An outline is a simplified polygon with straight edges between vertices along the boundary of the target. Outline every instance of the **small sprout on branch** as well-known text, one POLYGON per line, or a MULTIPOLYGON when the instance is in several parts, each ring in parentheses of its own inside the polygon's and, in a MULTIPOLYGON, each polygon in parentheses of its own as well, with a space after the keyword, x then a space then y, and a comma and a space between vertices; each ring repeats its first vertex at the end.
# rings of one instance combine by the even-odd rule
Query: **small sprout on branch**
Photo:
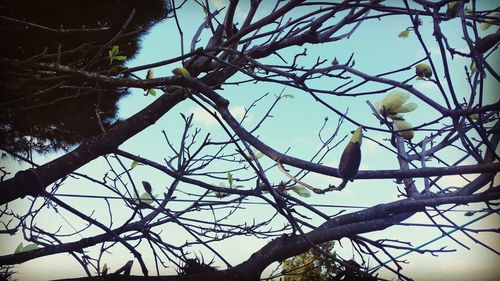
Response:
POLYGON ((471 74, 472 74, 476 73, 478 70, 475 64, 473 62, 470 64, 470 68, 471 74))
POLYGON ((408 28, 407 29, 403 31, 398 34, 398 37, 401 38, 405 39, 409 37, 410 31, 408 28))
POLYGON ((471 113, 470 118, 476 121, 478 121, 480 117, 481 116, 477 113, 473 114, 472 115, 471 113))
POLYGON ((172 71, 173 74, 177 76, 190 77, 190 73, 189 72, 186 68, 182 67, 178 67, 173 70, 172 71))
MULTIPOLYGON (((146 77, 146 79, 153 79, 154 77, 154 73, 153 69, 148 69, 146 77)), ((156 90, 153 88, 152 88, 147 91, 146 95, 156 96, 156 90)))
POLYGON ((421 78, 425 77, 426 78, 430 78, 432 75, 432 71, 431 67, 427 64, 423 63, 419 64, 417 64, 415 68, 416 70, 416 75, 421 78))
POLYGON ((310 197, 311 195, 311 194, 307 188, 298 185, 294 185, 286 189, 294 192, 298 195, 302 197, 310 197))
POLYGON ((135 160, 131 163, 131 165, 130 169, 133 169, 139 165, 139 162, 135 160))
POLYGON ((126 59, 128 57, 121 55, 119 55, 120 51, 119 52, 119 47, 118 45, 114 45, 108 52, 108 56, 110 63, 109 62, 110 66, 112 64, 114 60, 122 61, 126 59))
POLYGON ((148 90, 148 95, 155 96, 156 96, 156 90, 153 88, 152 88, 148 90))

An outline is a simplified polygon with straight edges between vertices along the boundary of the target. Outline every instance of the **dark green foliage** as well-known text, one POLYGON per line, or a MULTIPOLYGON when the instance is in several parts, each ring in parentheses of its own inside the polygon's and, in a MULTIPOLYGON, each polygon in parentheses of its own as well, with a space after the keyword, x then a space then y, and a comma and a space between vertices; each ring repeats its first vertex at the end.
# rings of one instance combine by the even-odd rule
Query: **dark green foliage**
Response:
MULTIPOLYGON (((120 54, 130 58, 138 52, 139 39, 151 26, 167 16, 168 6, 163 0, 136 1, 132 0, 8 0, 0 3, 0 15, 11 19, 0 19, 0 35, 2 39, 0 46, 0 58, 6 58, 32 62, 58 63, 73 68, 96 72, 106 75, 117 74, 112 71, 125 62, 122 60, 114 60, 111 65, 108 56, 109 49, 113 46, 119 46, 120 54), (135 8, 135 14, 125 30, 120 31, 135 8), (109 44, 107 43, 120 33, 116 40, 109 44), (39 25, 44 27, 28 25, 23 22, 39 25)), ((28 70, 22 67, 14 67, 8 63, 0 63, 0 147, 18 152, 27 152, 34 150, 42 153, 61 148, 65 149, 101 132, 116 122, 117 104, 118 99, 127 93, 126 89, 113 88, 87 82, 65 75, 55 75, 42 71, 28 70)))
MULTIPOLYGON (((375 281, 377 278, 362 272, 366 271, 360 265, 353 260, 346 261, 341 265, 331 258, 324 255, 312 247, 310 250, 301 254, 284 261, 283 264, 284 281, 375 281)), ((329 252, 332 256, 336 256, 335 252, 333 252, 334 242, 330 241, 319 245, 325 252, 329 252)))
MULTIPOLYGON (((325 257, 316 250, 311 248, 310 250, 301 254, 286 260, 283 264, 284 279, 284 281, 313 281, 334 280, 332 279, 336 274, 337 268, 335 262, 328 257, 325 257)), ((334 242, 328 242, 321 245, 324 251, 332 253, 334 245, 334 242)))

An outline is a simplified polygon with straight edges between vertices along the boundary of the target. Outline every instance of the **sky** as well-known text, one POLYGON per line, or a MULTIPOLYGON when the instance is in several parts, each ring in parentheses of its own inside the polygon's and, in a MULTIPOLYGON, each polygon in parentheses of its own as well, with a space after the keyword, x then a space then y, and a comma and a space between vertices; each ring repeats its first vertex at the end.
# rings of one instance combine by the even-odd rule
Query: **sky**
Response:
MULTIPOLYGON (((321 137, 328 138, 336 128, 338 116, 321 106, 308 94, 294 89, 268 83, 259 83, 225 87, 217 91, 230 101, 230 112, 240 120, 253 101, 267 94, 249 113, 243 124, 245 128, 252 129, 264 115, 278 93, 291 94, 293 98, 280 100, 273 114, 257 131, 260 140, 277 150, 306 160, 322 146, 317 135, 326 117, 329 121, 321 137)), ((335 57, 342 64, 354 53, 355 69, 374 75, 407 66, 425 56, 413 32, 407 39, 398 38, 398 34, 409 26, 409 17, 395 16, 364 22, 349 39, 327 44, 293 47, 279 53, 288 60, 307 47, 308 56, 300 62, 309 67, 320 57, 330 61, 335 57)), ((471 248, 467 250, 446 237, 427 246, 436 250, 444 246, 457 251, 436 256, 411 253, 404 258, 409 262, 402 271, 418 280, 498 280, 500 276, 500 257, 459 233, 454 232, 453 236, 471 248)), ((172 154, 165 142, 162 130, 165 130, 174 143, 178 143, 183 127, 181 114, 194 114, 194 125, 201 129, 202 135, 209 132, 214 140, 223 140, 227 137, 209 113, 190 101, 185 101, 174 108, 152 126, 125 142, 121 149, 161 163, 172 154)), ((344 191, 300 199, 312 204, 369 206, 398 200, 397 184, 390 180, 355 180, 344 191)), ((174 20, 167 20, 152 28, 148 35, 143 38, 141 51, 134 59, 127 62, 130 67, 150 63, 180 55, 180 39, 174 20)), ((62 254, 38 259, 21 264, 16 268, 18 280, 41 280, 84 275, 76 261, 62 254)), ((371 115, 366 99, 373 103, 384 96, 335 97, 322 95, 325 101, 365 125, 379 126, 378 121, 371 115)), ((223 241, 214 245, 234 266, 244 260, 269 241, 244 236, 223 241)), ((442 235, 437 229, 398 226, 365 235, 372 239, 386 238, 410 241, 415 247, 442 235)), ((363 143, 361 170, 398 168, 398 161, 377 144, 365 139, 363 143)), ((70 232, 72 227, 78 228, 83 223, 61 209, 42 209, 35 222, 49 231, 62 226, 63 231, 70 232)), ((202 8, 189 1, 179 13, 181 21, 186 46, 190 45, 190 39, 205 17, 202 8)), ((159 97, 145 96, 143 90, 131 90, 131 94, 119 102, 119 117, 124 119, 139 111, 159 97)), ((153 185, 153 194, 163 194, 162 188, 173 181, 160 173, 139 165, 132 173, 136 183, 146 179, 153 185)), ((322 163, 337 167, 341 153, 356 126, 345 121, 333 143, 339 143, 322 163)), ((463 68, 471 62, 456 56, 450 63, 453 85, 459 96, 465 97, 469 95, 463 68)), ((72 194, 107 195, 90 182, 79 179, 67 179, 57 193, 72 194)), ((251 223, 254 218, 263 219, 273 215, 273 210, 265 205, 249 205, 235 214, 231 221, 251 223)), ((68 204, 82 208, 86 213, 106 217, 107 210, 102 200, 61 197, 68 204)), ((442 22, 441 28, 455 48, 466 52, 468 46, 461 38, 461 29, 458 19, 442 22)), ((413 96, 410 101, 418 103, 418 109, 404 116, 415 126, 437 118, 438 114, 413 96)), ((440 62, 439 48, 432 38, 432 23, 425 17, 421 29, 433 59, 440 62)), ((101 177, 109 168, 102 157, 80 168, 78 172, 101 177)), ((443 103, 441 95, 431 82, 411 80, 410 84, 438 102, 443 103)), ((180 244, 191 238, 176 226, 168 225, 162 231, 172 244, 180 244)), ((11 253, 23 239, 21 233, 11 237, 0 237, 0 255, 11 253)), ((303 180, 311 185, 323 188, 331 184, 338 184, 341 180, 317 174, 310 174, 303 180)), ((104 259, 111 268, 117 269, 127 261, 115 258, 129 253, 117 246, 112 255, 107 255, 104 259)), ((485 90, 487 103, 498 101, 498 85, 490 78, 485 90)), ((492 215, 470 226, 480 228, 498 227, 500 220, 499 215, 492 215)), ((332 89, 345 82, 332 79, 322 79, 310 84, 321 89, 332 89)), ((476 236, 499 252, 500 244, 498 236, 483 233, 476 236)), ((440 183, 445 186, 461 186, 467 181, 455 175, 441 178, 440 183)), ((334 249, 348 259, 353 253, 348 241, 343 238, 334 249)), ((173 64, 155 69, 155 77, 170 76, 171 70, 179 65, 173 64)), ((234 20, 241 23, 248 8, 246 1, 241 1, 234 20)), ((35 159, 40 165, 63 154, 59 152, 48 155, 36 155, 35 159)), ((460 211, 449 215, 460 225, 472 219, 460 211)), ((274 184, 287 178, 276 169, 271 169, 268 175, 274 184)), ((11 206, 20 212, 29 207, 30 201, 17 199, 11 206)), ((366 136, 385 143, 388 135, 381 132, 369 131, 366 136)), ((256 18, 269 14, 272 5, 265 1, 257 13, 256 18)), ((457 158, 456 151, 450 148, 440 153, 441 157, 452 160, 457 158)), ((430 223, 425 215, 417 214, 406 222, 430 223)), ((130 211, 125 210, 114 217, 115 226, 126 219, 130 211)), ((413 76, 413 69, 402 74, 392 75, 391 79, 400 80, 413 76)), ((8 161, 7 166, 13 171, 27 167, 15 161, 8 161)), ((481 9, 495 8, 495 1, 478 1, 481 9)), ((379 90, 384 86, 369 83, 361 90, 379 90)), ((212 7, 223 8, 228 1, 211 0, 212 7)), ((211 170, 223 171, 227 168, 222 162, 211 166, 211 170)), ((333 215, 344 207, 319 208, 333 215)), ((427 133, 416 131, 414 142, 422 140, 427 133)), ((303 210, 306 214, 310 215, 314 224, 320 224, 323 220, 303 210)), ((210 219, 210 214, 199 212, 196 219, 210 219)), ((265 157, 260 160, 266 168, 274 163, 265 157)), ((199 247, 193 247, 194 252, 198 251, 208 257, 210 253, 199 247)), ((443 69, 438 64, 438 72, 434 76, 444 79, 443 69)), ((272 222, 277 228, 286 222, 279 218, 272 222)), ((201 189, 186 185, 186 190, 200 193, 201 189)), ((236 172, 234 177, 248 176, 249 171, 236 172)), ((109 202, 118 210, 123 209, 119 202, 109 202)), ((99 233, 95 228, 90 228, 85 234, 99 233)), ((382 278, 391 276, 387 271, 381 271, 382 278)), ((213 184, 226 184, 223 180, 213 180, 213 184)), ((132 270, 139 275, 140 269, 136 264, 132 270)), ((494 31, 479 31, 482 37, 494 31)), ((275 56, 265 61, 278 63, 275 56)), ((244 76, 238 75, 229 81, 237 81, 244 76)), ((146 71, 135 73, 140 77, 145 77, 146 71)), ((291 14, 297 16, 306 12, 301 10, 291 14)), ((478 175, 466 175, 466 179, 471 180, 478 175)), ((475 164, 470 158, 463 164, 475 164)), ((125 165, 130 165, 130 161, 124 159, 125 165)), ((170 267, 165 273, 174 273, 170 267)), ((184 204, 177 202, 179 210, 184 204)), ((95 246, 91 252, 99 250, 95 246)), ((498 60, 493 64, 498 67, 498 60)))

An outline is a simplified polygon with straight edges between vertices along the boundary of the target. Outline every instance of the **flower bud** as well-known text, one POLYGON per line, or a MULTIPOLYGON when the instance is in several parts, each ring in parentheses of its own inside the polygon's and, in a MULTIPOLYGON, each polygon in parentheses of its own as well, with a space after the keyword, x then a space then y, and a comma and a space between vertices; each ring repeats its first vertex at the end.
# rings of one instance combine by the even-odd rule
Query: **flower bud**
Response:
MULTIPOLYGON (((394 126, 397 131, 409 129, 413 127, 411 124, 403 119, 394 119, 394 126)), ((405 131, 399 132, 403 138, 407 140, 411 140, 414 136, 414 131, 412 130, 409 130, 405 131)))
POLYGON ((416 75, 420 77, 424 77, 429 78, 432 76, 432 70, 430 66, 426 64, 422 63, 421 64, 417 64, 415 68, 416 68, 416 75))
POLYGON ((409 112, 415 110, 418 106, 414 103, 409 103, 405 105, 406 101, 410 98, 410 94, 403 92, 398 92, 394 91, 387 94, 382 100, 375 103, 375 107, 380 114, 385 117, 388 116, 395 115, 399 113, 409 112))
POLYGON ((341 157, 338 171, 340 176, 344 179, 348 180, 352 180, 357 174, 359 169, 361 157, 361 151, 360 149, 362 141, 362 128, 358 127, 355 131, 350 141, 344 150, 341 157))

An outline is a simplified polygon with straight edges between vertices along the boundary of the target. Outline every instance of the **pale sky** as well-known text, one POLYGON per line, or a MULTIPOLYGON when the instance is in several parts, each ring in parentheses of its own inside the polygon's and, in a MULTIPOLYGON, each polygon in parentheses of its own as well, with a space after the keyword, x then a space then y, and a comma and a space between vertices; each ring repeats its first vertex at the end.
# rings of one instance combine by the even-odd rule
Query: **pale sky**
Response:
MULTIPOLYGON (((331 60, 335 57, 343 64, 353 52, 356 63, 354 68, 372 75, 403 67, 425 57, 413 32, 407 39, 398 38, 398 34, 410 25, 408 16, 392 17, 364 22, 348 40, 313 46, 295 47, 279 53, 288 59, 307 47, 308 56, 301 64, 312 65, 318 56, 331 60)), ((339 117, 322 107, 308 94, 287 87, 283 92, 292 94, 294 98, 281 100, 273 116, 258 131, 259 138, 274 149, 283 152, 290 147, 289 154, 307 160, 321 146, 317 134, 326 116, 330 119, 324 136, 332 133, 339 117)), ((404 257, 408 262, 402 272, 418 280, 500 280, 500 257, 457 232, 452 235, 472 249, 466 250, 447 237, 427 246, 435 250, 445 246, 457 252, 439 254, 439 257, 413 253, 404 257)), ((122 145, 121 149, 164 164, 164 158, 172 155, 165 142, 161 130, 165 130, 175 142, 179 139, 182 126, 181 113, 194 113, 194 124, 202 130, 202 135, 209 131, 214 140, 224 140, 226 136, 212 117, 191 101, 186 101, 174 108, 157 122, 122 145)), ((397 200, 397 186, 392 180, 356 180, 343 191, 301 199, 311 204, 323 204, 368 206, 397 200)), ((237 119, 242 117, 246 108, 256 99, 265 94, 270 93, 249 115, 243 124, 249 130, 260 120, 277 93, 283 91, 283 86, 265 83, 226 86, 218 92, 230 101, 230 110, 237 119)), ((155 26, 143 39, 141 52, 127 65, 135 66, 162 60, 180 55, 179 37, 174 20, 167 20, 155 26)), ((44 280, 56 278, 84 276, 84 272, 75 260, 66 253, 37 259, 19 265, 15 268, 18 280, 44 280)), ((372 115, 365 101, 376 102, 380 96, 343 97, 322 97, 344 113, 349 108, 349 116, 370 126, 378 126, 378 122, 372 115)), ((233 265, 239 264, 269 241, 244 236, 213 244, 233 265)), ((437 229, 399 226, 382 231, 366 234, 368 238, 386 238, 410 241, 414 247, 442 235, 437 229)), ((360 169, 398 169, 398 163, 394 155, 388 153, 375 143, 365 140, 362 147, 363 157, 360 169)), ((186 47, 190 45, 190 39, 205 16, 201 8, 190 1, 178 12, 182 23, 186 47)), ((75 227, 82 226, 81 221, 61 210, 58 214, 52 209, 42 211, 37 219, 37 225, 53 231, 62 225, 64 231, 71 232, 66 220, 75 227)), ((159 97, 144 96, 142 90, 132 90, 130 95, 120 101, 120 118, 127 118, 159 97)), ((136 182, 146 179, 153 185, 155 194, 163 194, 162 186, 166 186, 173 180, 157 172, 140 165, 132 172, 136 182)), ((246 209, 238 211, 230 221, 242 223, 269 217, 274 212, 266 205, 247 205, 246 209)), ((463 68, 471 63, 467 60, 456 57, 450 64, 453 82, 459 96, 469 96, 463 68)), ((88 214, 95 210, 95 217, 108 217, 103 200, 60 197, 68 204, 79 207, 88 214)), ((68 179, 60 189, 59 193, 103 195, 101 191, 88 181, 68 179)), ((461 28, 458 18, 441 24, 441 28, 456 49, 466 49, 466 43, 461 38, 461 28)), ((406 116, 414 126, 436 118, 437 113, 413 96, 411 100, 419 105, 417 110, 406 116)), ((440 54, 432 35, 432 25, 429 18, 423 18, 422 33, 438 66, 437 76, 442 79, 444 75, 439 63, 440 54)), ((78 172, 101 177, 108 169, 104 160, 100 158, 80 168, 78 172)), ((171 244, 180 244, 191 238, 175 226, 169 225, 162 232, 171 244)), ((0 255, 10 254, 23 239, 19 233, 11 237, 0 236, 0 255)), ((323 189, 330 184, 338 184, 341 180, 317 174, 310 174, 303 181, 323 189)), ((128 260, 115 258, 130 255, 125 249, 117 247, 105 259, 113 272, 128 260)), ((436 87, 429 82, 412 80, 408 82, 437 101, 442 102, 436 87)), ((470 226, 477 228, 491 228, 500 226, 500 216, 493 215, 470 226)), ((498 84, 491 78, 486 86, 487 104, 498 100, 498 84)), ((322 163, 337 167, 340 155, 347 142, 343 141, 322 163)), ((481 240, 500 252, 499 235, 480 234, 481 240)), ((353 253, 346 239, 334 249, 348 260, 353 253)), ((326 89, 333 88, 345 82, 323 79, 314 83, 315 87, 326 89)), ((465 184, 464 178, 448 176, 439 181, 445 186, 465 184)), ((170 76, 170 71, 180 65, 169 65, 155 69, 155 77, 170 76)), ((356 128, 346 120, 334 144, 356 128)), ((267 176, 275 183, 287 178, 276 169, 272 169, 267 176)), ((246 1, 242 1, 234 20, 240 23, 248 7, 246 1)), ((459 212, 450 214, 457 224, 463 224, 472 219, 459 212)), ((30 205, 26 198, 12 202, 13 209, 22 210, 30 205)), ((63 153, 34 157, 38 164, 42 164, 62 154, 63 153)), ((431 223, 423 214, 417 214, 406 222, 431 223)), ((388 135, 380 132, 368 132, 367 136, 384 142, 388 135)), ((477 1, 480 9, 495 8, 495 1, 477 1)), ((124 210, 115 214, 115 225, 126 218, 130 211, 124 210)), ((256 17, 267 15, 271 8, 265 0, 256 17)), ((413 69, 405 73, 391 76, 395 81, 411 77, 413 69)), ((450 150, 445 150, 439 155, 451 160, 459 158, 450 150)), ((11 160, 7 165, 13 171, 27 167, 11 160)), ((212 256, 204 248, 196 247, 191 250, 202 252, 209 261, 212 256)), ((334 214, 343 208, 319 208, 327 213, 334 214)), ((416 132, 414 143, 425 138, 425 132, 416 132)), ((225 170, 224 162, 211 166, 211 170, 225 170)), ((223 8, 227 1, 213 0, 212 5, 223 8)), ((363 90, 373 90, 383 88, 370 83, 363 90)), ((273 164, 269 159, 263 158, 261 163, 266 167, 273 164)), ((324 221, 308 213, 316 225, 324 221)), ((84 234, 93 235, 101 232, 91 228, 84 234)), ((210 218, 211 214, 200 213, 197 219, 210 218)), ((274 227, 279 227, 286 221, 277 218, 274 227)), ((381 277, 392 278, 387 271, 381 270, 381 277)), ((481 36, 495 32, 491 29, 479 32, 481 36)), ((201 189, 189 186, 189 191, 201 193, 201 189)), ((136 262, 132 272, 141 274, 136 262)), ((279 62, 274 56, 265 62, 279 62)), ((100 248, 92 247, 90 252, 95 253, 100 248)), ((251 175, 248 171, 234 176, 251 175)), ((466 175, 470 181, 476 175, 466 175)), ((173 274, 172 268, 163 272, 173 274)), ((145 72, 135 73, 142 78, 145 72)), ((305 11, 296 11, 294 17, 305 11)), ((475 164, 470 159, 466 164, 475 164)), ((498 61, 494 65, 498 70, 498 61)), ((457 209, 465 210, 465 206, 457 209)))

